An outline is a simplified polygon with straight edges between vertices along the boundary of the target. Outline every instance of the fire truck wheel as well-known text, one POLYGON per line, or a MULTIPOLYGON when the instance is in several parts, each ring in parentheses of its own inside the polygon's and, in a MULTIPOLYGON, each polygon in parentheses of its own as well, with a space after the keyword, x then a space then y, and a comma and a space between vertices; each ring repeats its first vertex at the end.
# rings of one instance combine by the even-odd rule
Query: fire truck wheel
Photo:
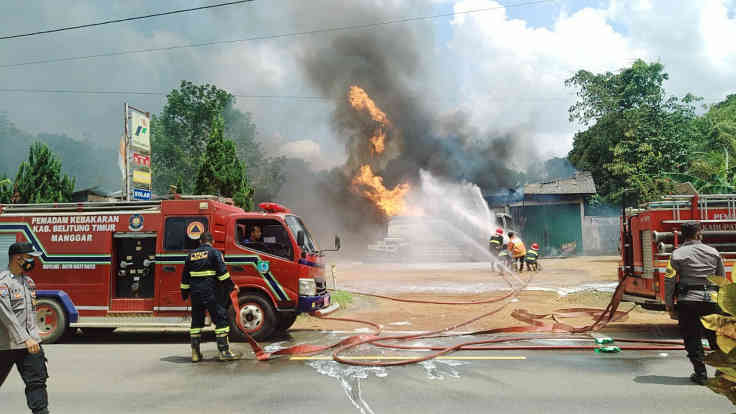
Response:
MULTIPOLYGON (((275 309, 269 300, 258 294, 248 292, 240 295, 239 300, 240 309, 239 310, 242 322, 250 335, 257 341, 262 341, 271 337, 278 325, 275 309)), ((242 342, 247 340, 235 323, 235 314, 230 310, 230 337, 231 341, 235 341, 242 342)))
POLYGON ((48 344, 57 342, 66 332, 68 323, 66 314, 59 303, 55 300, 47 298, 42 298, 37 301, 36 321, 43 344, 48 344))
POLYGON ((284 332, 288 330, 295 322, 297 318, 298 314, 295 312, 282 312, 277 314, 278 322, 277 331, 284 332))

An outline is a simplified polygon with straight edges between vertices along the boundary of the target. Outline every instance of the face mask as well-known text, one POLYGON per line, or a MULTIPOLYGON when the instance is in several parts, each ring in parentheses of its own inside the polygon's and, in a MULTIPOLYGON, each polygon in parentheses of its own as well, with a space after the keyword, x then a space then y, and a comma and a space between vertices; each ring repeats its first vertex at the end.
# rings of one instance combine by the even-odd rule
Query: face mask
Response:
POLYGON ((29 259, 24 259, 24 260, 21 266, 24 271, 28 272, 32 270, 34 268, 35 264, 35 260, 31 258, 27 258, 29 259))

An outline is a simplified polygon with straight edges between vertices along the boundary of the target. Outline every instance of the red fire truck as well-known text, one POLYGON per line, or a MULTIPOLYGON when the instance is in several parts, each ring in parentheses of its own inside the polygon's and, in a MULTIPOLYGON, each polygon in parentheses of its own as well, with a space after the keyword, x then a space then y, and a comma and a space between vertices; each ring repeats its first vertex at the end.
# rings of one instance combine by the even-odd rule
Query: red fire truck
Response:
POLYGON ((627 272, 630 276, 624 288, 623 300, 641 304, 645 309, 664 310, 664 276, 671 253, 681 242, 680 226, 684 221, 700 221, 703 232, 703 241, 717 249, 723 258, 728 279, 732 279, 732 267, 736 259, 736 194, 715 195, 672 195, 663 197, 661 201, 647 203, 643 209, 626 209, 621 221, 621 242, 620 246, 622 259, 619 268, 619 281, 627 272))
MULTIPOLYGON (((240 309, 229 309, 231 325, 235 311, 240 312, 244 324, 256 339, 262 340, 291 326, 299 313, 332 310, 324 276, 323 250, 319 250, 301 219, 282 206, 274 203, 261 203, 262 212, 246 212, 223 199, 207 196, 177 197, 169 200, 137 202, 85 203, 23 205, 0 205, 0 252, 16 241, 29 241, 41 252, 40 263, 31 274, 38 287, 38 323, 45 343, 58 341, 69 328, 110 331, 119 327, 188 327, 191 306, 180 298, 181 274, 187 251, 196 247, 201 234, 207 230, 214 234, 214 247, 222 251, 232 279, 240 288, 240 309), (255 226, 261 227, 261 240, 251 240, 247 237, 255 226)), ((230 332, 234 340, 242 340, 242 333, 233 325, 230 332)), ((0 266, 6 267, 7 255, 0 255, 0 266)), ((334 251, 339 249, 340 240, 336 236, 334 251)))

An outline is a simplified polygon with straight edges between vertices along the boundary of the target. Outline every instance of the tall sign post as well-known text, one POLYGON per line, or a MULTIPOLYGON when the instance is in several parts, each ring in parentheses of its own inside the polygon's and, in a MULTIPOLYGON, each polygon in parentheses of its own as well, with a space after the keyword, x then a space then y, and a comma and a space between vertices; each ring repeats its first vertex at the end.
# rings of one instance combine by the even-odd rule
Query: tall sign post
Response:
POLYGON ((125 200, 150 200, 152 193, 151 164, 150 125, 150 114, 124 103, 125 115, 125 130, 124 139, 125 143, 124 158, 124 184, 125 200))

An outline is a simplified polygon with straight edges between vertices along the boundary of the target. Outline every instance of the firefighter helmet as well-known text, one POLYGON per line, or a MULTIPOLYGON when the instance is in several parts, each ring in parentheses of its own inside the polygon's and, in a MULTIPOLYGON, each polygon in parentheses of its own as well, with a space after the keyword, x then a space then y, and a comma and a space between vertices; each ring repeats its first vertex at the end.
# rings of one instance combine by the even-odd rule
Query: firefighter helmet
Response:
POLYGON ((537 243, 533 243, 531 246, 532 249, 537 250, 539 249, 539 245, 537 243))
POLYGON ((502 235, 504 231, 503 230, 502 228, 498 228, 496 231, 497 234, 501 234, 502 235))

